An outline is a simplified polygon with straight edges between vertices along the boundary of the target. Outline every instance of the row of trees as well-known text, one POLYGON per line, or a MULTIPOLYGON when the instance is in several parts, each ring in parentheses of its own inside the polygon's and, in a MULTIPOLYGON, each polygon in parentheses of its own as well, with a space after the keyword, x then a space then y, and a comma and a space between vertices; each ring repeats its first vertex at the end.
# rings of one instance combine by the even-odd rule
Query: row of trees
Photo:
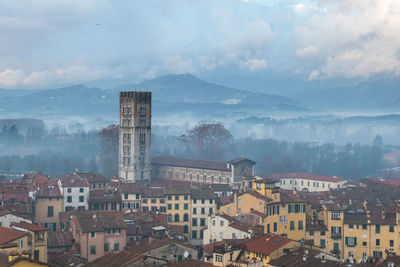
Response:
MULTIPOLYGON (((372 145, 349 144, 345 146, 339 146, 331 143, 321 144, 306 142, 298 142, 292 143, 269 139, 254 139, 250 138, 235 140, 230 132, 218 123, 202 123, 178 137, 164 137, 152 136, 152 156, 165 155, 212 160, 228 160, 238 157, 247 157, 257 162, 256 171, 261 174, 288 172, 304 172, 325 175, 334 175, 349 178, 357 178, 375 175, 378 170, 384 167, 383 154, 383 141, 381 137, 376 137, 372 145)), ((99 171, 110 177, 118 175, 118 147, 119 130, 117 125, 111 125, 97 133, 87 133, 83 132, 57 141, 64 143, 62 151, 45 152, 30 156, 0 156, 0 172, 41 171, 51 173, 69 173, 75 171, 99 171)))

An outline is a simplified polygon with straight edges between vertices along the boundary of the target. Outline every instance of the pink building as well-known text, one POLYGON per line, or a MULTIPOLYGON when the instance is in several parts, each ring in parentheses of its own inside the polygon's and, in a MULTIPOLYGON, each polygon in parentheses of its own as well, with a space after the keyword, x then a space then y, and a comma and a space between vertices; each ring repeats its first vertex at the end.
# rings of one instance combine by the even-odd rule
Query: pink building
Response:
POLYGON ((165 191, 163 187, 151 187, 147 188, 143 188, 142 193, 142 211, 151 211, 155 212, 166 213, 166 200, 165 191))
POLYGON ((90 262, 111 252, 118 252, 123 250, 126 245, 126 226, 119 211, 99 211, 83 210, 81 211, 76 211, 70 221, 70 229, 76 241, 80 246, 80 256, 86 259, 90 262))

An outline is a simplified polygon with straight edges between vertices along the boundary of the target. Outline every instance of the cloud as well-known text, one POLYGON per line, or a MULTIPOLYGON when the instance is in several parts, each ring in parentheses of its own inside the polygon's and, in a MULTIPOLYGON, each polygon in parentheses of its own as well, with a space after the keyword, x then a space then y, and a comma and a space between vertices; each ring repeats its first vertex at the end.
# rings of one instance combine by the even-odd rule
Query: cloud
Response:
POLYGON ((246 69, 252 72, 266 69, 267 67, 267 63, 265 59, 248 59, 250 60, 240 62, 240 68, 242 69, 246 69))
POLYGON ((319 77, 320 73, 318 70, 312 70, 308 77, 308 81, 311 81, 317 79, 319 77))
POLYGON ((73 66, 69 66, 65 68, 61 68, 50 70, 37 70, 27 74, 25 71, 18 69, 14 70, 10 69, 0 72, 0 86, 8 88, 28 88, 45 87, 49 85, 63 85, 70 84, 72 80, 74 84, 100 80, 120 78, 125 69, 120 66, 113 69, 109 68, 96 68, 80 65, 75 65, 73 66))
POLYGON ((319 49, 317 47, 313 46, 309 46, 301 49, 296 49, 296 55, 299 57, 310 57, 315 56, 319 54, 319 49))

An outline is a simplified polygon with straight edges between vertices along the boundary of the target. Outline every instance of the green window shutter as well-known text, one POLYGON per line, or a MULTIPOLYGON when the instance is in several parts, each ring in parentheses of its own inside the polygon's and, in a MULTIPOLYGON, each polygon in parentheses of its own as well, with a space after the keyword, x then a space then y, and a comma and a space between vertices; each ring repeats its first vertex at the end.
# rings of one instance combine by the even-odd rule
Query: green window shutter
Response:
POLYGON ((354 237, 354 244, 356 247, 357 243, 357 239, 358 238, 354 237))
POLYGON ((345 244, 348 245, 348 237, 345 237, 345 244))

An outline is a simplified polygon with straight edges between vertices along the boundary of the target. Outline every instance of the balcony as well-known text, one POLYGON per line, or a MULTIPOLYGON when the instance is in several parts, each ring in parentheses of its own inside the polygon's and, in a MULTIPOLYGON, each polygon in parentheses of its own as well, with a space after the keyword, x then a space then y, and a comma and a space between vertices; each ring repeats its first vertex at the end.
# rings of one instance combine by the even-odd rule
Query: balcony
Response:
POLYGON ((341 239, 341 233, 332 233, 331 236, 332 239, 335 240, 341 239))
POLYGON ((331 253, 335 255, 340 255, 340 250, 331 250, 331 253))

